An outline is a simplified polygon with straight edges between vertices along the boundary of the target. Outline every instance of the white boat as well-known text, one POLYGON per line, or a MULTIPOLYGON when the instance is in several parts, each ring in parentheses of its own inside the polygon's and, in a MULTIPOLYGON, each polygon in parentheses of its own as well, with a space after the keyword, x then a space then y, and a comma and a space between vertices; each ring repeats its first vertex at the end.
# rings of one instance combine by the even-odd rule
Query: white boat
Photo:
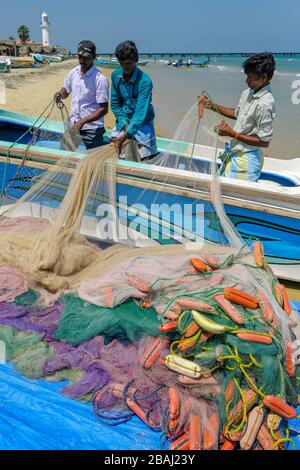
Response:
MULTIPOLYGON (((222 178, 222 198, 227 215, 243 239, 246 243, 255 237, 263 243, 268 262, 278 277, 300 282, 300 158, 286 160, 267 158, 259 181, 255 183, 227 178, 222 178)), ((133 213, 132 206, 142 197, 148 201, 156 200, 157 204, 167 203, 171 206, 176 203, 181 207, 188 203, 193 209, 189 222, 197 220, 196 204, 200 203, 204 204, 204 217, 205 221, 204 236, 208 242, 217 244, 220 236, 218 229, 215 225, 214 214, 210 199, 211 176, 202 171, 214 157, 215 149, 202 145, 196 145, 194 149, 193 166, 197 171, 189 171, 193 144, 186 142, 172 141, 172 151, 169 156, 169 168, 141 163, 120 160, 118 164, 118 194, 127 196, 129 210, 133 213), (176 158, 178 162, 177 169, 172 168, 172 162, 176 158)), ((67 155, 59 147, 63 127, 61 123, 48 121, 45 125, 52 136, 51 141, 37 140, 27 153, 26 164, 29 172, 25 182, 19 177, 12 180, 27 148, 29 135, 12 147, 12 143, 34 124, 36 118, 0 110, 0 175, 3 175, 9 149, 10 158, 3 187, 9 187, 8 195, 18 198, 30 187, 32 178, 40 174, 62 156, 67 155)), ((158 218, 154 216, 149 222, 147 213, 139 229, 146 239, 150 223, 154 222, 157 226, 157 234, 154 243, 177 243, 175 233, 182 233, 183 228, 178 221, 170 220, 164 213, 162 223, 158 225, 158 218)), ((184 233, 184 241, 199 241, 201 237, 188 228, 184 233)), ((169 148, 171 141, 158 137, 157 141, 160 152, 164 152, 169 148)), ((80 152, 72 154, 75 159, 84 158, 80 152)), ((88 229, 89 235, 94 230, 88 229)))

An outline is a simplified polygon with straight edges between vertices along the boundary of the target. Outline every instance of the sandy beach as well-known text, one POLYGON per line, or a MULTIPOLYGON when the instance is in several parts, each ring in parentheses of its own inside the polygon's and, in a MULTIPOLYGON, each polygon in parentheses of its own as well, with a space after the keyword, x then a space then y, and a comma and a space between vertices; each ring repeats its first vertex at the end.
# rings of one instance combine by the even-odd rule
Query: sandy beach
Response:
MULTIPOLYGON (((1 79, 5 80, 6 86, 6 104, 0 106, 3 109, 34 116, 39 116, 51 100, 53 96, 63 85, 64 78, 71 69, 77 65, 78 61, 76 59, 58 63, 52 63, 48 66, 34 69, 13 69, 10 74, 2 74, 1 79)), ((110 109, 108 114, 105 118, 105 124, 108 129, 114 126, 114 118, 110 109)), ((109 79, 112 71, 103 69, 102 71, 109 79)), ((65 102, 68 108, 70 107, 70 97, 65 102)))

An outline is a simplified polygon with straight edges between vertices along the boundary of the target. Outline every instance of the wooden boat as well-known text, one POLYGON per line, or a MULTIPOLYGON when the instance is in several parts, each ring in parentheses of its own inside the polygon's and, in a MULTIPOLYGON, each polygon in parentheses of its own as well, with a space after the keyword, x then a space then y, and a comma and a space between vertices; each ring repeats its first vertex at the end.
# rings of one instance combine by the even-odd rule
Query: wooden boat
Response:
MULTIPOLYGON (((117 69, 121 66, 116 58, 109 59, 99 58, 95 60, 95 65, 101 68, 117 69)), ((137 65, 140 66, 144 66, 148 64, 148 61, 139 61, 137 65)))
POLYGON ((34 57, 27 56, 25 57, 16 57, 10 56, 9 59, 11 63, 11 69, 31 68, 38 66, 35 60, 34 57))
POLYGON ((171 64, 173 67, 180 68, 203 68, 207 67, 210 62, 210 59, 208 59, 204 61, 199 61, 195 62, 191 61, 182 61, 181 59, 177 61, 176 61, 171 64))
MULTIPOLYGON (((254 237, 262 241, 268 261, 276 274, 280 277, 300 282, 300 159, 288 160, 288 167, 285 160, 268 158, 259 181, 255 183, 222 178, 222 198, 227 215, 246 243, 254 237)), ((120 160, 117 169, 117 190, 119 209, 123 211, 120 202, 120 196, 126 194, 128 203, 126 208, 133 218, 139 210, 133 206, 142 197, 143 203, 150 204, 154 200, 159 204, 175 204, 180 208, 188 205, 193 208, 188 220, 189 228, 183 227, 181 222, 165 213, 149 218, 147 214, 140 214, 141 221, 139 231, 145 239, 149 240, 149 224, 151 224, 151 237, 155 239, 155 243, 178 243, 176 236, 184 231, 184 242, 203 240, 191 227, 197 218, 197 204, 202 203, 204 210, 204 237, 209 243, 218 244, 221 237, 214 216, 215 212, 210 201, 210 192, 211 176, 203 171, 213 157, 215 149, 201 145, 196 145, 194 150, 193 165, 199 172, 189 172, 192 143, 176 141, 172 143, 172 152, 169 156, 171 168, 173 159, 178 159, 179 164, 176 169, 120 160)), ((56 121, 49 121, 41 127, 51 133, 51 139, 38 139, 28 151, 27 144, 33 135, 27 135, 12 147, 12 143, 34 124, 36 118, 0 110, 0 175, 4 176, 4 169, 6 164, 4 188, 8 187, 7 196, 18 199, 32 185, 32 179, 41 174, 60 158, 68 153, 59 150, 63 124, 56 121), (15 177, 17 169, 22 161, 26 148, 26 178, 21 175, 15 177)), ((157 141, 160 152, 166 151, 171 143, 168 139, 158 138, 157 141)), ((92 217, 85 232, 91 236, 95 235, 92 217)), ((80 150, 71 156, 76 160, 84 157, 80 150)), ((49 191, 49 198, 57 198, 57 188, 53 188, 53 193, 49 191)), ((99 204, 104 201, 99 196, 99 204)))
POLYGON ((63 55, 45 54, 32 54, 32 57, 34 57, 35 61, 43 63, 48 63, 55 62, 53 63, 60 62, 61 62, 65 60, 65 58, 63 55))

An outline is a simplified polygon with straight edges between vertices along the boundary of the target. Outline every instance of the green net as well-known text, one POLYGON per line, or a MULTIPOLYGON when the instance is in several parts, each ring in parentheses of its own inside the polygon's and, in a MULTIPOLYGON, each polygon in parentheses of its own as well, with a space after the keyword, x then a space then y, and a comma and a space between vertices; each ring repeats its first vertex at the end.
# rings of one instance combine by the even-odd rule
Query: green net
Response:
POLYGON ((27 377, 32 378, 40 378, 44 376, 43 369, 45 362, 54 355, 54 349, 42 340, 42 336, 32 332, 20 332, 9 326, 0 326, 0 339, 5 344, 7 357, 10 360, 14 363, 18 371, 22 373, 27 377))
POLYGON ((145 335, 151 335, 155 336, 159 334, 159 322, 155 310, 151 309, 143 310, 133 301, 129 301, 119 305, 113 309, 107 308, 102 308, 88 303, 77 297, 71 296, 65 296, 63 299, 64 308, 63 313, 60 319, 58 328, 54 335, 54 339, 68 341, 71 345, 76 345, 88 340, 100 334, 105 336, 107 343, 116 338, 125 343, 137 341, 145 335))

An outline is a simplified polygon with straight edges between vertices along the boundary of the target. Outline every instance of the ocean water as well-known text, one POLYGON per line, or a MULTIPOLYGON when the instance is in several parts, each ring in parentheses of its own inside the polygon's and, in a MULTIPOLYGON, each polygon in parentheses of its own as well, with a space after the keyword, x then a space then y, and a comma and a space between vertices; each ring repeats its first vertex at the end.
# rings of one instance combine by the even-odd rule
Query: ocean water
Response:
MULTIPOLYGON (((163 61, 169 58, 157 56, 156 60, 151 60, 144 69, 153 79, 154 87, 154 104, 156 112, 156 123, 160 133, 167 137, 172 138, 176 130, 187 112, 196 101, 196 97, 205 89, 215 102, 226 106, 235 107, 238 103, 241 92, 247 87, 242 67, 245 57, 212 57, 210 65, 204 69, 180 69, 166 65, 163 61)), ((272 81, 272 88, 276 103, 277 114, 274 124, 274 135, 272 143, 267 150, 267 155, 277 158, 287 159, 300 157, 300 54, 293 57, 282 57, 276 58, 278 68, 272 81)), ((195 60, 202 60, 198 56, 195 60)))

